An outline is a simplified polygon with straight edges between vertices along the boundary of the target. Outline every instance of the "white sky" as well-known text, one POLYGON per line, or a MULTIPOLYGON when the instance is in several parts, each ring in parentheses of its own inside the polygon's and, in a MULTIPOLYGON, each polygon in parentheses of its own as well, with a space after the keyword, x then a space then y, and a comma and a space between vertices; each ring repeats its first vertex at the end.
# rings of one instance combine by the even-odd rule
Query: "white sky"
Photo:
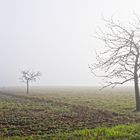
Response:
POLYGON ((140 0, 0 0, 0 86, 11 86, 22 85, 19 80, 20 74, 20 70, 29 69, 38 70, 42 72, 41 80, 35 83, 41 85, 96 85, 100 83, 100 79, 94 77, 90 72, 87 65, 97 61, 95 60, 94 51, 95 49, 102 50, 104 46, 100 42, 93 38, 94 32, 97 28, 97 26, 102 24, 102 15, 107 18, 111 17, 113 15, 122 21, 127 20, 131 20, 132 13, 134 12, 140 15, 140 0))

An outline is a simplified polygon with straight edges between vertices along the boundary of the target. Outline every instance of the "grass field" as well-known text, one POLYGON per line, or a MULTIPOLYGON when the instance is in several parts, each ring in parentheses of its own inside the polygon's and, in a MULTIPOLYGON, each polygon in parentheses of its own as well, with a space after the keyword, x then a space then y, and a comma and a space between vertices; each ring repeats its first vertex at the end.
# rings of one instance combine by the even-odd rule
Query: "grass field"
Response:
POLYGON ((96 87, 43 87, 35 87, 31 89, 30 95, 26 95, 26 92, 24 88, 2 88, 0 94, 0 139, 27 140, 49 140, 53 139, 68 140, 86 140, 90 139, 95 140, 106 140, 119 139, 126 140, 124 139, 140 140, 140 113, 135 112, 135 101, 133 89, 128 87, 121 88, 100 90, 96 87))

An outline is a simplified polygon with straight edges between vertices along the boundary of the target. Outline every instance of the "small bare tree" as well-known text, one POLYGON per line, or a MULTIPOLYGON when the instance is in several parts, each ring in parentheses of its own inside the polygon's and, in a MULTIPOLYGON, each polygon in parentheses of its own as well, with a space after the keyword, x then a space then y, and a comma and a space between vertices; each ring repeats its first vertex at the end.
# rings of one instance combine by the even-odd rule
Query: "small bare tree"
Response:
POLYGON ((38 71, 39 72, 35 72, 28 70, 23 70, 22 72, 21 70, 22 77, 20 77, 20 80, 25 83, 26 83, 27 89, 27 94, 29 94, 29 83, 37 80, 41 75, 42 74, 38 71))
POLYGON ((104 31, 99 28, 98 32, 96 37, 105 43, 106 50, 105 51, 98 54, 97 55, 97 63, 93 64, 89 66, 92 72, 97 76, 101 77, 105 77, 106 81, 106 85, 104 87, 112 86, 113 87, 120 84, 120 85, 125 83, 129 81, 134 81, 135 96, 136 104, 136 111, 140 111, 140 102, 139 87, 140 69, 140 20, 138 16, 136 14, 136 20, 135 18, 133 22, 129 22, 127 26, 126 25, 122 25, 119 21, 115 21, 111 18, 110 20, 104 20, 106 24, 105 23, 106 30, 104 31), (101 75, 97 75, 97 71, 95 70, 100 70, 104 73, 101 75))

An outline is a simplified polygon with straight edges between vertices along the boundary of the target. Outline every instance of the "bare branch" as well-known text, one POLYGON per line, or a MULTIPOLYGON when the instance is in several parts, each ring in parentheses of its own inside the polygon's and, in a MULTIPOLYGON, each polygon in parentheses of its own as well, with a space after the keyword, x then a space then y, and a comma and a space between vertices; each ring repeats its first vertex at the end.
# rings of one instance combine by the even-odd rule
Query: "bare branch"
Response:
MULTIPOLYGON (((129 23, 129 27, 121 24, 120 23, 119 21, 115 22, 114 21, 112 17, 110 20, 104 19, 104 21, 106 26, 106 30, 104 31, 99 27, 98 26, 98 31, 96 34, 96 38, 104 42, 104 43, 107 48, 105 51, 100 53, 96 54, 96 57, 97 63, 90 65, 89 67, 91 71, 95 76, 99 77, 103 77, 108 79, 112 79, 114 78, 122 81, 120 82, 108 82, 106 86, 103 87, 105 87, 112 86, 110 87, 115 87, 116 85, 123 84, 129 81, 134 80, 134 75, 139 73, 140 69, 140 38, 139 40, 140 34, 140 21, 139 17, 135 15, 136 17, 135 24, 133 23, 129 23), (98 75, 96 71, 98 71, 100 70, 106 74, 100 75, 98 75)), ((139 76, 136 78, 140 78, 139 76)))
POLYGON ((19 78, 22 82, 26 83, 27 87, 27 95, 29 92, 29 82, 32 82, 37 80, 37 78, 38 80, 41 75, 41 72, 37 71, 39 72, 36 72, 28 70, 24 70, 22 71, 21 72, 22 76, 19 78))

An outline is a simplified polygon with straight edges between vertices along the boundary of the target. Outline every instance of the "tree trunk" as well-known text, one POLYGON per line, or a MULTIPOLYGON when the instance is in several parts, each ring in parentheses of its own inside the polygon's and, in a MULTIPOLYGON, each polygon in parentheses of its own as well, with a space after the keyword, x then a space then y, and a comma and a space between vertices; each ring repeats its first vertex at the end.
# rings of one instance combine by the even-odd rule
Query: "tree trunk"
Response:
POLYGON ((136 106, 136 111, 140 111, 140 101, 139 92, 138 79, 136 77, 134 80, 135 88, 135 92, 136 106))
POLYGON ((29 93, 29 81, 27 79, 27 96, 29 93))
POLYGON ((136 58, 134 72, 134 79, 135 93, 136 107, 136 111, 140 111, 140 101, 139 88, 138 76, 137 72, 137 68, 138 64, 137 66, 138 62, 138 58, 136 58))

